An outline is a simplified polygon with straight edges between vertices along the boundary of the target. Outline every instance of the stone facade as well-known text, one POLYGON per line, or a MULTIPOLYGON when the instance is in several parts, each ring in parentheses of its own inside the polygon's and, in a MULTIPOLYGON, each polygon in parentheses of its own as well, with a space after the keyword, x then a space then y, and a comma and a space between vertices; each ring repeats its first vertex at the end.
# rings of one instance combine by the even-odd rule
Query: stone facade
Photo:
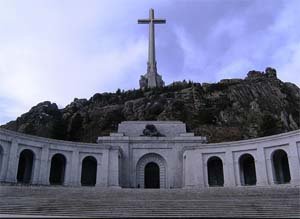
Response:
POLYGON ((97 144, 72 142, 43 138, 0 129, 0 181, 10 183, 25 183, 46 185, 57 184, 74 186, 89 185, 104 187, 142 188, 181 188, 219 186, 231 187, 248 185, 265 186, 284 183, 295 185, 300 185, 300 130, 267 137, 241 141, 212 144, 206 144, 206 137, 196 136, 192 133, 187 133, 184 123, 177 121, 128 121, 119 124, 118 133, 112 133, 108 136, 99 136, 97 144), (154 125, 161 136, 143 136, 143 131, 147 125, 154 125))

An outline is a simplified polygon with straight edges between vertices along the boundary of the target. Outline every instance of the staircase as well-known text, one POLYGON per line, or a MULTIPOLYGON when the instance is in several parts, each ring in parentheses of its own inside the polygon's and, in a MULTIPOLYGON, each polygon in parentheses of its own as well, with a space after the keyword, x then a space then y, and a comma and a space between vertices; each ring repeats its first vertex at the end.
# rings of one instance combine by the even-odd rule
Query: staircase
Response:
POLYGON ((300 218, 300 188, 289 186, 257 187, 217 188, 191 189, 109 189, 90 187, 37 186, 20 186, 0 185, 0 217, 27 217, 55 216, 64 217, 162 217, 268 217, 293 217, 300 218))

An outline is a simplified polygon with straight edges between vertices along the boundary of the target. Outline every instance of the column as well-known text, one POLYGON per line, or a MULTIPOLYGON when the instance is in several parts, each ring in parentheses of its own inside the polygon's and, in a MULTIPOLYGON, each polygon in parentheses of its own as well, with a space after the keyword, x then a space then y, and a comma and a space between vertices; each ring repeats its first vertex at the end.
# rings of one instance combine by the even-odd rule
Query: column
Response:
POLYGON ((272 163, 271 156, 272 153, 267 153, 267 157, 265 158, 266 162, 267 174, 268 182, 270 185, 274 185, 275 184, 274 179, 275 181, 274 176, 273 167, 272 163))
POLYGON ((70 169, 71 171, 71 177, 72 177, 70 181, 70 184, 74 186, 79 186, 80 184, 80 182, 79 169, 81 165, 79 165, 79 153, 78 149, 74 149, 74 150, 72 154, 72 165, 70 169))
POLYGON ((49 158, 49 145, 43 145, 42 152, 41 151, 40 167, 39 172, 40 170, 39 177, 39 183, 44 185, 48 185, 49 183, 49 175, 48 166, 50 165, 49 158))
POLYGON ((184 173, 185 171, 184 178, 184 182, 185 188, 196 187, 204 187, 204 183, 202 158, 202 154, 200 151, 197 153, 196 154, 195 150, 187 150, 189 151, 185 151, 184 155, 185 163, 185 168, 184 173))
POLYGON ((296 141, 294 141, 289 143, 289 150, 288 159, 290 171, 291 180, 290 183, 296 185, 300 185, 300 171, 299 156, 298 154, 296 141))
POLYGON ((3 163, 0 164, 1 170, 0 181, 5 181, 6 179, 7 172, 8 170, 9 154, 8 148, 3 148, 2 154, 2 158, 1 162, 3 163))
POLYGON ((109 167, 108 171, 109 187, 118 187, 119 189, 119 158, 118 160, 119 150, 117 149, 110 149, 109 152, 109 167))
POLYGON ((204 187, 209 187, 208 172, 208 167, 207 162, 209 158, 206 158, 203 163, 203 175, 202 173, 203 177, 204 187))
POLYGON ((72 168, 72 154, 70 153, 62 153, 66 158, 65 176, 65 179, 63 185, 72 185, 72 172, 71 174, 72 168))
POLYGON ((257 181, 256 185, 259 186, 263 186, 268 185, 268 180, 267 169, 265 155, 263 146, 257 145, 257 149, 256 154, 255 163, 256 177, 257 181))
POLYGON ((229 187, 236 186, 235 179, 235 177, 234 164, 232 151, 228 150, 226 150, 225 155, 224 170, 224 185, 225 187, 229 187))
POLYGON ((17 177, 18 159, 17 153, 18 147, 18 141, 17 139, 13 139, 11 145, 9 155, 8 165, 6 177, 6 182, 16 183, 17 181, 17 177))
POLYGON ((103 187, 107 187, 108 185, 108 176, 109 172, 108 167, 108 156, 109 150, 107 149, 108 150, 104 150, 100 158, 100 162, 98 161, 97 171, 97 175, 96 186, 103 187))
POLYGON ((35 155, 33 163, 33 169, 32 182, 30 183, 35 184, 39 184, 40 167, 40 162, 41 160, 39 156, 37 155, 40 155, 39 150, 35 155))

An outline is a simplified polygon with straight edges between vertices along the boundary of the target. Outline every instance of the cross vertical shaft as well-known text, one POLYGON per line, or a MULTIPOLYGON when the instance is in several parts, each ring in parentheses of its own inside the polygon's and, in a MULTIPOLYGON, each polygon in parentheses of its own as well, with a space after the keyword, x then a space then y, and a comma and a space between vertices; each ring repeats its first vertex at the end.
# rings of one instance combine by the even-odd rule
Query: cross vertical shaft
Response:
POLYGON ((149 19, 139 19, 138 22, 140 24, 149 24, 149 40, 148 53, 147 72, 145 76, 141 76, 140 85, 141 88, 154 87, 160 87, 164 86, 164 82, 163 82, 161 77, 157 72, 156 62, 155 53, 155 28, 154 24, 162 24, 166 23, 166 20, 162 19, 155 19, 154 16, 154 10, 150 8, 149 13, 149 19))
POLYGON ((148 60, 147 67, 150 68, 150 72, 156 72, 156 68, 155 51, 155 38, 154 34, 155 34, 154 24, 153 19, 154 21, 154 10, 152 9, 150 9, 149 14, 149 21, 150 19, 149 28, 149 39, 148 56, 148 60))

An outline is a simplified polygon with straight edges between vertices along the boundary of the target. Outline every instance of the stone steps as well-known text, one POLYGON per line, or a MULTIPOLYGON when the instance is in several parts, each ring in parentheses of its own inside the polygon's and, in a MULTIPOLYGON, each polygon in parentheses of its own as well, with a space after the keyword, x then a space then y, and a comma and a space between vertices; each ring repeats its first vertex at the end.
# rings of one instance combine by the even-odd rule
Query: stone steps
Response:
POLYGON ((299 187, 289 187, 285 186, 269 187, 217 188, 193 189, 164 189, 160 190, 126 189, 108 189, 89 187, 58 187, 36 186, 14 186, 0 185, 0 216, 10 214, 15 216, 20 215, 55 216, 98 217, 155 217, 159 216, 166 217, 199 217, 203 216, 208 217, 279 217, 300 217, 300 194, 299 187))

